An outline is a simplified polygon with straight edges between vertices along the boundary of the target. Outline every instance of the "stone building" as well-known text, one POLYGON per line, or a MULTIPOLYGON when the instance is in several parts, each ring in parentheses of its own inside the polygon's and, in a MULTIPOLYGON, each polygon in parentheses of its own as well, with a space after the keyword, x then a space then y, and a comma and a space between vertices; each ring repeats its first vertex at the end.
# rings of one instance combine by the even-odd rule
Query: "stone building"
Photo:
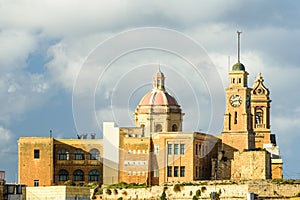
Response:
POLYGON ((187 182, 199 180, 220 179, 231 179, 238 180, 243 179, 258 180, 276 178, 282 178, 282 161, 276 141, 275 135, 270 132, 270 105, 271 101, 269 89, 265 85, 260 73, 251 89, 248 85, 248 73, 238 57, 238 62, 234 64, 229 74, 229 86, 225 89, 226 95, 226 105, 223 130, 220 137, 198 132, 182 132, 182 126, 184 113, 176 100, 165 88, 165 77, 160 68, 153 78, 153 86, 150 92, 146 93, 137 106, 135 112, 135 127, 124 128, 115 126, 114 122, 103 122, 103 139, 65 139, 21 137, 19 141, 19 182, 28 185, 47 185, 60 184, 67 180, 78 182, 96 182, 100 184, 109 184, 122 182, 146 183, 150 185, 155 185, 167 182, 187 182))
POLYGON ((51 137, 21 137, 18 142, 18 177, 19 183, 25 184, 27 186, 47 186, 59 184, 62 184, 67 181, 70 180, 76 183, 81 183, 94 182, 102 184, 102 160, 101 160, 103 151, 102 144, 102 140, 96 139, 85 139, 83 135, 83 139, 55 139, 51 137))

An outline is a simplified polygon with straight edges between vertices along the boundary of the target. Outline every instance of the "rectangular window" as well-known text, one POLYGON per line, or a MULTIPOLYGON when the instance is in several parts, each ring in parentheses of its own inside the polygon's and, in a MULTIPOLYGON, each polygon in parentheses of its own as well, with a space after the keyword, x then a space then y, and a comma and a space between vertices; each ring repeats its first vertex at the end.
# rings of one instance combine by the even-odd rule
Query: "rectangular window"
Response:
POLYGON ((185 177, 185 166, 181 166, 180 169, 180 177, 185 177))
POLYGON ((39 186, 39 180, 34 180, 34 186, 37 187, 39 186))
POLYGON ((172 144, 168 144, 168 155, 171 155, 172 153, 172 144))
POLYGON ((198 155, 198 144, 195 145, 195 150, 196 150, 195 154, 198 155))
POLYGON ((174 166, 174 177, 178 177, 179 175, 179 167, 178 166, 174 166))
POLYGON ((198 176, 198 167, 196 165, 195 169, 196 173, 196 179, 198 176))
POLYGON ((40 157, 40 151, 37 149, 35 149, 34 152, 34 159, 39 159, 40 157))
POLYGON ((167 169, 167 175, 168 177, 172 177, 172 166, 168 166, 167 169))
POLYGON ((159 145, 154 145, 154 154, 157 155, 159 154, 159 145))
POLYGON ((174 144, 174 154, 177 155, 179 154, 179 144, 174 144))
POLYGON ((158 169, 156 167, 154 170, 154 175, 152 176, 156 177, 159 177, 158 169))
POLYGON ((185 144, 180 144, 180 154, 183 155, 184 155, 185 151, 185 144))
POLYGON ((233 113, 235 114, 234 117, 234 124, 237 124, 237 112, 233 113))

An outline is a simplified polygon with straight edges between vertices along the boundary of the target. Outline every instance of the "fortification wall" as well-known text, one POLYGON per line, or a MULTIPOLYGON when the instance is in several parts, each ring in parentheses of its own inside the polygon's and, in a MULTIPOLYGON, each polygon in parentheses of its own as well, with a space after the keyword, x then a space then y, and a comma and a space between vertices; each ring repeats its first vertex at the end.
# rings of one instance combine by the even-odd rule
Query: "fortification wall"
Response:
POLYGON ((210 199, 211 192, 216 192, 220 194, 220 199, 228 200, 231 199, 246 199, 248 193, 255 193, 259 197, 265 199, 289 199, 295 195, 300 192, 300 184, 280 184, 272 183, 268 181, 231 182, 227 181, 225 182, 217 181, 215 186, 213 180, 205 184, 190 186, 180 186, 180 190, 174 191, 174 185, 162 186, 155 186, 147 188, 137 189, 110 189, 110 194, 108 194, 107 189, 103 189, 103 195, 98 195, 96 199, 104 199, 108 200, 117 199, 121 197, 123 200, 132 199, 147 199, 159 200, 164 190, 165 190, 167 200, 168 199, 192 199, 199 189, 201 194, 198 199, 210 199))

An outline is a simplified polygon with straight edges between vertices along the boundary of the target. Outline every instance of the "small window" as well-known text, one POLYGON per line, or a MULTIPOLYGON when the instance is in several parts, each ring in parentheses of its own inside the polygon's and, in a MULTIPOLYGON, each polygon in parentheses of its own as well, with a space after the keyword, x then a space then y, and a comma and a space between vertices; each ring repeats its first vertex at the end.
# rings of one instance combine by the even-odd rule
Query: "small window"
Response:
POLYGON ((84 172, 83 171, 78 169, 79 170, 75 170, 73 174, 73 181, 84 181, 84 172))
POLYGON ((156 167, 154 170, 154 175, 152 176, 156 177, 159 177, 158 169, 156 167))
POLYGON ((237 124, 237 112, 235 112, 234 120, 234 124, 237 124))
POLYGON ((89 155, 89 160, 100 160, 100 153, 98 149, 97 149, 94 148, 90 150, 89 155))
POLYGON ((172 129, 173 133, 174 132, 178 131, 178 128, 176 124, 173 124, 172 129))
POLYGON ((185 177, 185 166, 181 166, 180 169, 180 177, 185 177))
POLYGON ((154 154, 157 155, 159 154, 159 145, 154 145, 154 154))
POLYGON ((171 155, 172 153, 172 144, 168 144, 168 155, 171 155))
POLYGON ((178 177, 179 175, 179 167, 178 166, 174 166, 174 177, 178 177))
POLYGON ((262 109, 258 109, 256 112, 256 117, 255 115, 256 120, 256 124, 262 124, 263 122, 263 113, 262 109))
POLYGON ((58 160, 69 160, 69 152, 65 149, 60 149, 58 152, 58 160))
POLYGON ((185 151, 185 144, 180 144, 180 154, 183 155, 184 155, 185 151))
POLYGON ((40 157, 40 150, 39 149, 35 149, 34 152, 34 159, 39 159, 40 157))
POLYGON ((241 83, 241 78, 240 79, 239 77, 238 82, 241 83))
POLYGON ((69 180, 69 175, 68 171, 64 170, 60 170, 58 173, 58 180, 61 181, 65 181, 69 180))
POLYGON ((196 150, 195 154, 198 155, 198 144, 195 144, 195 152, 196 150))
POLYGON ((88 174, 88 181, 95 181, 96 182, 97 180, 97 183, 100 179, 100 175, 99 171, 94 169, 95 170, 91 170, 88 174))
POLYGON ((168 177, 172 177, 172 166, 168 166, 167 169, 167 175, 168 177))
POLYGON ((162 130, 162 125, 161 124, 157 124, 155 127, 155 132, 161 132, 162 130))
POLYGON ((174 154, 177 155, 179 154, 179 144, 174 144, 174 154))
POLYGON ((34 186, 37 187, 39 186, 39 180, 34 180, 34 186))
POLYGON ((76 149, 74 152, 74 160, 84 160, 84 151, 81 149, 76 149))

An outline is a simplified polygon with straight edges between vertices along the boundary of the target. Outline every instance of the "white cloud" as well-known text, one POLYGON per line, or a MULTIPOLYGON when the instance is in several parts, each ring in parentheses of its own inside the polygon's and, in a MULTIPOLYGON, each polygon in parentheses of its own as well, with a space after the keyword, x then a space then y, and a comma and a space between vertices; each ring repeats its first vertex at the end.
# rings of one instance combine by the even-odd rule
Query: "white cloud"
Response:
MULTIPOLYGON (((299 3, 290 1, 286 4, 254 1, 242 2, 233 0, 221 2, 217 1, 204 2, 200 1, 123 1, 119 0, 101 1, 92 0, 88 1, 71 0, 61 1, 46 0, 42 1, 26 0, 1 1, 0 9, 0 102, 3 107, 0 111, 0 122, 8 126, 21 115, 25 115, 31 110, 40 108, 56 91, 66 91, 69 95, 72 91, 74 82, 86 58, 99 43, 119 32, 141 26, 157 26, 171 28, 181 31, 193 38, 204 47, 216 66, 223 83, 223 87, 227 87, 227 57, 231 55, 231 66, 236 60, 236 30, 242 30, 242 61, 250 74, 249 79, 250 88, 258 72, 262 72, 266 85, 271 90, 272 106, 272 127, 280 136, 284 134, 288 138, 299 138, 294 132, 298 129, 298 114, 291 111, 298 107, 299 93, 290 91, 297 91, 300 84, 299 75, 299 58, 297 49, 300 45, 299 32, 299 3), (35 72, 28 69, 28 57, 34 53, 40 51, 43 47, 47 55, 44 71, 35 72)), ((197 74, 191 72, 189 68, 175 59, 162 54, 159 58, 158 54, 135 54, 135 57, 127 56, 127 60, 118 64, 136 66, 140 64, 161 62, 167 65, 175 67, 185 80, 197 78, 197 74)), ((194 126, 188 116, 195 116, 192 107, 180 95, 187 96, 192 95, 180 85, 177 79, 173 79, 167 74, 167 83, 180 99, 184 112, 188 112, 184 123, 188 129, 194 126)), ((114 90, 125 86, 123 81, 121 87, 116 80, 131 76, 112 71, 107 73, 105 81, 99 86, 104 91, 100 95, 111 97, 114 90)), ((129 80, 140 84, 151 82, 152 73, 129 80)), ((128 102, 119 106, 118 111, 126 112, 119 120, 127 117, 128 102)), ((83 88, 90 86, 89 81, 94 74, 87 73, 85 79, 83 88)), ((106 106, 99 112, 101 116, 110 116, 106 106)), ((282 149, 288 148, 292 141, 287 139, 282 149)), ((203 98, 198 101, 206 105, 208 98, 203 98)), ((194 81, 192 86, 198 85, 194 81)), ((205 115, 211 111, 204 111, 205 115)), ((143 40, 143 36, 138 39, 143 40)))
POLYGON ((1 64, 0 72, 4 73, 7 71, 11 71, 15 69, 22 68, 26 67, 26 60, 28 56, 31 52, 33 52, 36 47, 37 43, 33 35, 23 31, 9 30, 3 30, 1 31, 0 32, 0 42, 1 46, 0 51, 0 66, 1 64))

